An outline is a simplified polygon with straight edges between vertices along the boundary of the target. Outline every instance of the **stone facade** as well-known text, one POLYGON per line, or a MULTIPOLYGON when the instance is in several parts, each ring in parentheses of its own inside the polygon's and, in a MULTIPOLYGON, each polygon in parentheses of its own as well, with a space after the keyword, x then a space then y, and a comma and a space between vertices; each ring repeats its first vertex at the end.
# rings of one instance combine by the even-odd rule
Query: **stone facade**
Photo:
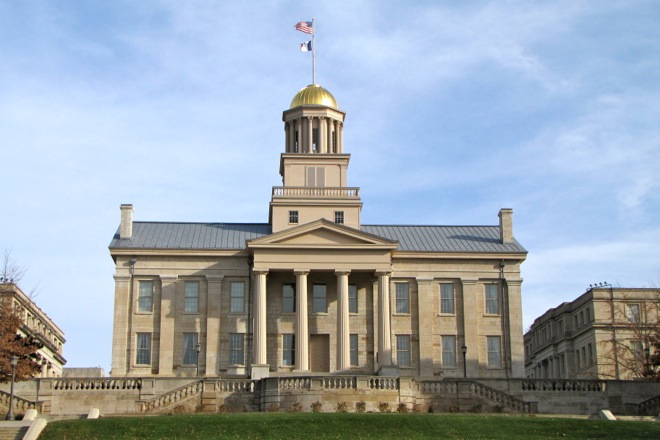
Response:
POLYGON ((22 320, 22 324, 19 329, 20 334, 24 336, 31 336, 44 345, 38 352, 42 360, 40 377, 62 377, 63 367, 66 363, 63 353, 63 349, 65 341, 64 333, 15 283, 1 283, 0 288, 0 300, 7 300, 12 301, 22 320))
POLYGON ((648 288, 617 288, 606 286, 592 288, 574 300, 549 310, 536 320, 528 332, 524 335, 526 376, 531 378, 602 379, 638 379, 644 376, 649 367, 648 363, 649 336, 660 331, 658 310, 660 303, 660 290, 648 288))
POLYGON ((133 221, 133 205, 121 206, 121 223, 109 249, 115 264, 115 293, 112 376, 259 378, 316 373, 452 378, 469 377, 496 378, 523 377, 521 281, 520 266, 527 253, 513 238, 512 210, 502 208, 497 226, 396 226, 362 225, 360 218, 362 206, 358 188, 348 186, 349 155, 344 152, 343 127, 345 116, 330 93, 316 85, 304 88, 292 101, 292 107, 284 112, 285 146, 279 165, 283 186, 273 187, 268 224, 158 223, 133 221))

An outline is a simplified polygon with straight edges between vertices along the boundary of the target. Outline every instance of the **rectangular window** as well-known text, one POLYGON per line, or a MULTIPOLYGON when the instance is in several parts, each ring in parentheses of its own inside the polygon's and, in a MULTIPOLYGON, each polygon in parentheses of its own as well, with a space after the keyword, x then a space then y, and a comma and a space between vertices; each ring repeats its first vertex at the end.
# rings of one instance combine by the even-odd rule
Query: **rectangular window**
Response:
POLYGON ((335 211, 334 213, 335 223, 342 224, 344 224, 344 211, 335 211))
POLYGON ((194 282, 186 281, 185 284, 184 312, 189 313, 198 313, 199 303, 199 282, 194 282))
POLYGON ((498 285, 494 284, 486 284, 485 287, 486 311, 486 314, 497 315, 500 313, 499 306, 499 302, 498 285))
POLYGON ((456 350, 455 352, 456 344, 456 337, 452 335, 447 336, 442 336, 442 367, 449 368, 456 367, 456 350))
POLYGON ((244 287, 244 282, 231 282, 230 285, 231 296, 230 307, 230 313, 244 313, 245 294, 244 287))
POLYGON ((349 285, 348 295, 349 309, 349 313, 358 313, 358 307, 357 286, 355 285, 349 285))
POLYGON ((453 284, 440 284, 441 299, 440 308, 440 312, 443 314, 454 314, 454 295, 453 284))
POLYGON ((407 367, 411 366, 410 340, 410 335, 396 335, 397 361, 397 365, 400 367, 407 367))
POLYGON ((396 313, 409 313, 410 308, 409 305, 409 285, 406 283, 395 283, 396 307, 396 313))
POLYGON ((137 333, 136 364, 141 365, 149 365, 151 362, 151 333, 137 333))
POLYGON ((197 365, 198 353, 197 354, 198 337, 197 333, 183 333, 183 346, 184 350, 183 363, 185 365, 197 365))
POLYGON ((153 304, 153 281, 139 281, 138 302, 138 312, 152 312, 153 304))
POLYGON ((327 313, 327 303, 326 284, 313 284, 313 306, 312 311, 315 313, 327 313))
POLYGON ((292 224, 298 224, 299 220, 298 210, 292 210, 290 211, 289 212, 289 223, 292 224))
POLYGON ((627 316, 628 321, 632 323, 639 323, 641 315, 640 314, 640 305, 638 304, 628 304, 626 308, 627 316))
POLYGON ((282 305, 282 313, 291 313, 295 312, 295 284, 283 284, 282 305))
POLYGON ((230 334, 230 360, 231 364, 236 365, 244 365, 244 334, 239 333, 237 334, 230 334))
POLYGON ((317 128, 313 128, 312 131, 312 138, 313 152, 315 152, 315 153, 319 152, 319 129, 317 128))
POLYGON ((641 341, 640 341, 632 340, 634 341, 630 341, 631 350, 636 359, 640 360, 644 359, 643 350, 643 345, 641 341))
POLYGON ((594 360, 592 344, 590 342, 587 349, 588 353, 589 366, 594 364, 594 360))
POLYGON ((291 334, 282 335, 283 345, 283 351, 282 364, 286 366, 293 366, 295 363, 295 335, 291 334))
POLYGON ((576 366, 578 371, 581 367, 580 358, 580 353, 579 349, 577 350, 575 350, 576 366))
POLYGON ((501 340, 500 336, 487 336, 488 362, 488 368, 501 368, 501 340))
POLYGON ((358 360, 358 335, 356 334, 350 334, 350 362, 351 366, 357 366, 359 365, 358 360))

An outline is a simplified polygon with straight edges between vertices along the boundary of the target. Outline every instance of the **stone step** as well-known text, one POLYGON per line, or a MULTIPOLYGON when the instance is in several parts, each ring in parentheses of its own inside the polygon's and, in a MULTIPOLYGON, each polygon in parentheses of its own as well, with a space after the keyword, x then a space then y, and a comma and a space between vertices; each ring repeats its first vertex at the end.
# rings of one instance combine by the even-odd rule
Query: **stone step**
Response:
POLYGON ((28 427, 0 427, 0 440, 22 440, 28 429, 28 427))

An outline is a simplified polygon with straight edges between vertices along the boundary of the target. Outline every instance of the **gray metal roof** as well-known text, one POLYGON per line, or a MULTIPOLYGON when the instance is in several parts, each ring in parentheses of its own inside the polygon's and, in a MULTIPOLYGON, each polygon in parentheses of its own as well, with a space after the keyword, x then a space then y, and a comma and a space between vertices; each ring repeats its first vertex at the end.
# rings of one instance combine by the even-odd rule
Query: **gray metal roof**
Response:
POLYGON ((401 251, 424 252, 451 252, 526 253, 525 249, 514 239, 514 243, 506 244, 501 243, 499 226, 436 226, 396 225, 362 225, 361 230, 399 243, 397 250, 401 251))
POLYGON ((245 249, 246 241, 271 234, 271 224, 217 223, 179 223, 157 222, 133 222, 132 238, 126 239, 119 239, 119 231, 115 234, 109 248, 138 248, 161 249, 245 249))
MULTIPOLYGON (((246 241, 269 235, 272 229, 270 224, 220 223, 178 223, 156 222, 134 222, 132 238, 120 240, 118 230, 110 244, 109 248, 186 249, 229 249, 245 249, 246 241)), ((413 226, 391 225, 362 225, 361 230, 367 233, 398 242, 397 250, 417 252, 466 252, 489 253, 526 253, 525 249, 516 241, 509 244, 502 244, 499 239, 499 226, 413 226)))

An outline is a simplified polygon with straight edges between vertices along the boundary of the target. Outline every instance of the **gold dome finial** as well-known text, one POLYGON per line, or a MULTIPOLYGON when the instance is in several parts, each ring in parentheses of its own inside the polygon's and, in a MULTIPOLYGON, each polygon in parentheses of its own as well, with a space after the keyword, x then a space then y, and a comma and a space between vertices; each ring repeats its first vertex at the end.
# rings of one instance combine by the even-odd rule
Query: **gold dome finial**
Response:
POLYGON ((338 109, 338 105, 336 100, 331 93, 319 85, 317 84, 312 84, 300 90, 294 97, 291 103, 290 108, 298 107, 304 105, 321 105, 338 109))

